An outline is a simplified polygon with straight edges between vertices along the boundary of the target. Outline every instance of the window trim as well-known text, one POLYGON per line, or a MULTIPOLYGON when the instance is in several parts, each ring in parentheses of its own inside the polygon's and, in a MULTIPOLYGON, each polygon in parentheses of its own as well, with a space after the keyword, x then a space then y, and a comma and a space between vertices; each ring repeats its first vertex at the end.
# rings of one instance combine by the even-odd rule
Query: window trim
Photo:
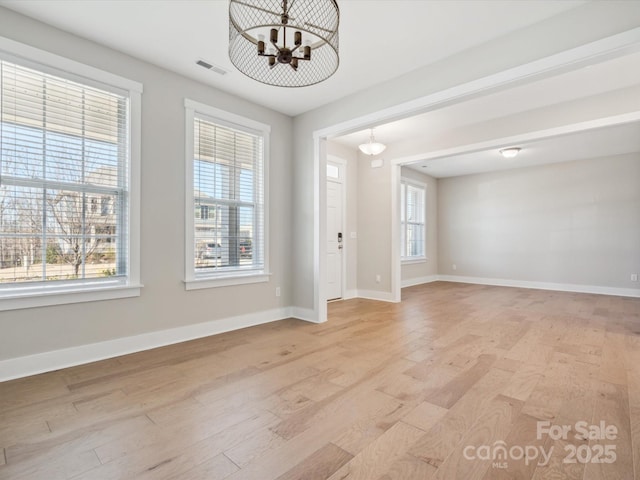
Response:
POLYGON ((269 179, 270 125, 266 124, 186 98, 184 102, 185 110, 185 273, 184 278, 185 290, 190 290, 256 283, 268 282, 271 275, 269 267, 269 179), (195 231, 193 185, 194 133, 194 124, 196 113, 210 117, 221 125, 262 135, 263 141, 263 209, 264 213, 263 222, 263 246, 264 266, 261 270, 231 271, 225 271, 205 276, 197 276, 192 264, 195 256, 195 231))
MULTIPOLYGON (((422 223, 424 231, 423 236, 424 238, 423 255, 417 256, 402 256, 402 240, 404 237, 401 230, 400 239, 400 254, 401 264, 405 265, 425 263, 427 262, 428 258, 426 254, 427 250, 427 184, 408 177, 402 176, 400 182, 400 188, 402 189, 404 184, 423 189, 424 194, 423 201, 424 201, 423 208, 424 219, 422 223)), ((403 227, 406 231, 406 222, 403 222, 400 215, 400 226, 402 231, 403 227)))
POLYGON ((80 281, 46 284, 46 282, 13 284, 0 293, 0 311, 131 297, 140 296, 140 204, 141 138, 141 98, 143 90, 143 84, 103 70, 0 36, 0 59, 83 84, 128 96, 129 100, 129 126, 128 139, 129 161, 127 166, 128 172, 128 209, 127 213, 128 265, 128 275, 123 278, 111 280, 91 279, 80 281))

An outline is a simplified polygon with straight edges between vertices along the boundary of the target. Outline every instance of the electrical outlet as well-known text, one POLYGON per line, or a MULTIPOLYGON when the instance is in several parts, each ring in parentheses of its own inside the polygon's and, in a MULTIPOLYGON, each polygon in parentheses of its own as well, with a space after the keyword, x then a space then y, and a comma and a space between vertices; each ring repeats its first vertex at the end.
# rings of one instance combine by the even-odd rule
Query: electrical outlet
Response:
POLYGON ((380 283, 381 281, 381 276, 382 275, 378 274, 376 276, 376 283, 380 283))
POLYGON ((453 271, 457 270, 457 266, 456 264, 452 264, 452 270, 455 270, 453 271))
POLYGON ((281 295, 281 291, 280 287, 276 287, 275 291, 276 297, 280 297, 281 295))
POLYGON ((631 274, 631 281, 637 282, 638 280, 638 274, 631 274))

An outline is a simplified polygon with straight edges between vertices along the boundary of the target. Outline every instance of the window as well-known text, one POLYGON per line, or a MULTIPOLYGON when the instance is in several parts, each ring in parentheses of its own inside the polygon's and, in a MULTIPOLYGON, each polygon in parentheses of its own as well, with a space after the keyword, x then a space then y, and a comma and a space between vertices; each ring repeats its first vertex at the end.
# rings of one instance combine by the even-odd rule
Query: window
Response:
POLYGON ((207 205, 196 205, 195 208, 195 217, 196 219, 207 220, 209 219, 209 206, 207 205))
POLYGON ((269 128, 265 125, 187 100, 187 164, 188 198, 186 278, 187 289, 242 283, 250 283, 267 280, 265 202, 265 178, 269 128))
POLYGON ((327 178, 336 179, 340 179, 340 170, 338 166, 330 163, 327 163, 326 169, 328 170, 326 172, 327 178))
POLYGON ((425 216, 426 186, 403 179, 401 182, 401 256, 403 260, 418 260, 425 259, 425 216))
MULTIPOLYGON (((132 200, 137 204, 137 186, 132 190, 132 156, 131 140, 132 96, 136 96, 136 112, 140 91, 133 92, 60 72, 50 67, 2 54, 0 67, 0 310, 135 295, 135 291, 125 292, 123 287, 137 285, 137 265, 134 265, 135 282, 132 277, 130 213, 132 200), (113 296, 95 295, 48 299, 43 296, 112 289, 122 290, 113 296), (37 295, 39 300, 28 303, 24 299, 37 295)), ((103 72, 66 60, 65 67, 98 74, 103 72)), ((61 58, 23 45, 26 51, 54 60, 61 58)))
POLYGON ((111 197, 107 196, 103 196, 101 199, 101 216, 107 216, 113 214, 113 212, 111 206, 111 197))

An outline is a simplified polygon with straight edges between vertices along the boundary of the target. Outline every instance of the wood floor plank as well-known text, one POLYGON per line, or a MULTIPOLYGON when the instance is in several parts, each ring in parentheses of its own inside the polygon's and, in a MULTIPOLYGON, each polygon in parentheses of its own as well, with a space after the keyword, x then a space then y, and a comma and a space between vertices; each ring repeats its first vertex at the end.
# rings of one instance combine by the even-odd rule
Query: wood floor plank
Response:
POLYGON ((568 365, 557 362, 553 362, 545 367, 545 374, 536 384, 530 395, 526 399, 522 412, 542 420, 554 420, 563 404, 563 395, 559 395, 558 392, 562 392, 565 385, 564 380, 567 376, 569 368, 568 365))
POLYGON ((502 465, 491 465, 487 470, 482 480, 508 480, 512 479, 525 480, 531 479, 539 463, 544 463, 544 458, 540 450, 545 444, 545 438, 537 436, 538 424, 539 420, 525 414, 520 414, 515 420, 512 427, 504 441, 505 447, 509 450, 514 447, 526 448, 530 457, 516 458, 507 458, 502 465))
POLYGON ((421 439, 411 450, 411 454, 436 467, 440 466, 462 439, 464 435, 485 412, 496 393, 506 385, 513 373, 498 369, 493 369, 468 391, 421 439))
POLYGON ((569 463, 565 461, 568 453, 571 449, 584 448, 588 447, 588 440, 576 435, 575 428, 576 422, 583 421, 590 422, 593 417, 597 393, 594 379, 585 370, 585 366, 577 361, 565 371, 565 375, 562 379, 563 387, 557 392, 557 396, 563 400, 557 415, 549 424, 559 426, 569 425, 572 430, 565 437, 555 439, 546 434, 542 434, 545 454, 550 454, 550 461, 546 464, 538 465, 533 476, 533 480, 552 480, 560 478, 571 480, 583 480, 585 464, 581 463, 569 463))
POLYGON ((630 406, 630 418, 631 440, 631 445, 633 454, 634 478, 640 477, 640 406, 630 406))
POLYGON ((471 457, 467 450, 470 445, 477 449, 483 446, 491 446, 497 441, 505 439, 516 420, 522 407, 522 402, 499 395, 489 403, 486 411, 465 434, 459 443, 438 469, 433 479, 442 480, 467 480, 482 479, 486 471, 491 467, 492 459, 485 460, 478 455, 471 457))
POLYGON ((330 346, 325 349, 318 350, 297 360, 284 363, 270 369, 266 369, 257 375, 235 381, 195 394, 195 398, 204 404, 213 402, 220 399, 236 395, 240 391, 244 392, 243 402, 248 403, 255 399, 263 398, 267 394, 272 394, 279 390, 290 386, 320 372, 317 367, 336 355, 339 351, 339 347, 330 346))
POLYGON ((588 442, 583 440, 577 439, 572 435, 567 440, 561 439, 555 440, 549 437, 545 438, 544 448, 545 454, 550 456, 549 461, 545 464, 536 466, 532 480, 583 480, 585 465, 582 463, 566 463, 568 449, 578 448, 582 445, 588 446, 588 442))
POLYGON ((427 432, 447 414, 448 410, 442 407, 430 403, 426 401, 424 401, 410 411, 407 415, 402 418, 404 422, 421 429, 427 432))
POLYGON ((44 403, 52 399, 69 393, 69 389, 65 384, 60 375, 56 372, 55 372, 23 378, 5 382, 2 383, 2 395, 0 395, 0 409, 1 415, 8 415, 15 409, 31 405, 35 405, 44 403))
POLYGON ((381 386, 377 387, 377 390, 398 399, 402 401, 409 401, 415 399, 422 398, 427 387, 427 383, 415 379, 404 374, 401 374, 387 379, 381 386))
POLYGON ((340 370, 333 368, 325 368, 317 374, 309 377, 291 387, 292 390, 300 394, 300 395, 313 401, 319 402, 341 391, 343 387, 332 382, 332 379, 341 376, 342 372, 340 370))
POLYGON ((32 443, 23 443, 12 446, 6 449, 7 465, 5 472, 12 478, 38 478, 39 475, 44 477, 54 471, 60 476, 80 474, 100 465, 100 461, 94 450, 99 445, 124 437, 132 432, 145 427, 151 423, 144 415, 102 425, 89 425, 75 431, 32 443))
POLYGON ((615 427, 617 431, 614 439, 593 439, 589 441, 590 453, 598 453, 598 445, 602 448, 608 446, 615 447, 615 460, 611 463, 599 463, 588 461, 585 466, 584 480, 604 479, 609 480, 620 480, 633 478, 634 473, 629 410, 629 402, 626 386, 601 382, 591 425, 598 425, 602 422, 615 427))
POLYGON ((279 391, 268 397, 263 402, 264 408, 275 415, 284 418, 294 413, 299 410, 307 407, 314 403, 312 400, 300 394, 296 391, 291 389, 285 389, 280 391, 279 391))
POLYGON ((166 450, 174 453, 180 451, 185 437, 189 438, 191 446, 197 445, 201 442, 218 445, 211 440, 221 436, 226 439, 226 443, 222 445, 217 453, 223 453, 224 449, 232 448, 248 438, 255 432, 268 427, 279 419, 269 412, 254 413, 241 411, 232 416, 222 415, 206 423, 200 421, 195 425, 185 422, 169 426, 162 426, 152 425, 134 432, 115 441, 106 443, 96 448, 96 452, 102 463, 107 464, 123 457, 139 455, 146 460, 140 462, 146 465, 154 462, 163 460, 162 456, 166 450))
POLYGON ((294 413, 274 428, 275 433, 288 440, 293 438, 308 428, 311 423, 318 423, 330 418, 336 410, 347 407, 355 398, 370 388, 373 389, 375 385, 382 383, 388 378, 399 375, 402 371, 406 369, 409 362, 403 359, 399 359, 391 363, 385 361, 371 367, 370 375, 364 378, 334 395, 294 413))
POLYGON ((332 443, 328 443, 293 467, 288 471, 277 478, 277 480, 324 480, 328 478, 354 457, 350 454, 332 443))
POLYGON ((387 472, 376 480, 406 480, 411 479, 428 480, 434 477, 437 470, 435 467, 409 454, 406 454, 391 464, 387 472))
POLYGON ((551 350, 550 346, 543 347, 541 340, 543 335, 543 331, 539 327, 535 327, 528 330, 513 346, 508 352, 506 357, 513 360, 521 361, 527 363, 539 363, 545 365, 548 354, 551 350))
POLYGON ((615 334, 607 331, 602 351, 602 360, 598 374, 598 379, 604 382, 622 385, 627 385, 627 380, 626 369, 624 368, 625 362, 625 351, 624 336, 620 334, 615 334))
POLYGON ((111 443, 95 450, 101 457, 103 464, 77 478, 87 480, 96 479, 113 480, 125 478, 137 478, 142 475, 149 475, 145 472, 153 472, 152 476, 167 477, 188 470, 221 454, 225 450, 241 444, 252 437, 256 431, 268 428, 274 418, 271 414, 261 414, 220 431, 214 426, 209 433, 206 427, 194 432, 186 430, 179 432, 159 430, 152 435, 143 433, 139 436, 125 438, 122 446, 111 443), (185 443, 185 437, 190 440, 185 443))
POLYGON ((636 337, 632 339, 627 338, 625 353, 626 353, 626 368, 628 383, 628 389, 630 412, 630 425, 634 468, 634 472, 637 478, 640 474, 640 367, 640 339, 636 337))
POLYGON ((0 447, 9 447, 35 437, 44 437, 50 435, 50 429, 46 421, 42 419, 36 419, 32 420, 23 418, 16 421, 10 419, 4 422, 0 427, 0 447))
POLYGON ((44 463, 20 464, 24 468, 16 469, 10 464, 0 472, 0 478, 5 478, 13 480, 18 480, 37 479, 44 478, 54 480, 62 479, 67 480, 82 474, 100 464, 94 452, 90 450, 70 454, 56 457, 48 462, 44 463))
POLYGON ((515 371, 507 387, 502 392, 503 395, 523 401, 523 402, 527 400, 535 388, 538 383, 544 376, 544 366, 533 364, 523 364, 522 367, 515 371))
POLYGON ((0 439, 2 439, 7 443, 12 443, 9 434, 14 440, 13 444, 20 436, 25 437, 31 437, 40 433, 47 433, 50 429, 47 422, 60 418, 65 418, 79 413, 74 406, 74 401, 70 399, 59 400, 57 399, 35 406, 27 406, 13 409, 9 412, 0 412, 0 439))
POLYGON ((625 479, 638 478, 640 461, 640 299, 438 282, 402 289, 402 303, 394 304, 358 299, 328 304, 329 322, 315 325, 290 319, 0 384, 0 480, 41 479, 105 480, 140 479, 313 480, 360 478, 371 480, 416 480, 468 478, 550 480, 625 479), (618 427, 615 464, 565 463, 567 449, 599 447, 603 442, 570 436, 566 439, 536 438, 534 427, 546 420, 555 425, 605 421, 618 427), (534 468, 516 461, 500 468, 464 458, 464 445, 499 442, 551 448, 550 464, 534 468))
MULTIPOLYGON (((186 471, 182 471, 171 477, 162 477, 172 480, 223 480, 235 472, 239 470, 238 466, 223 454, 220 454, 213 458, 196 466, 191 469, 186 471)), ((144 476, 140 476, 139 479, 144 479, 144 476)))
POLYGON ((432 395, 427 396, 426 400, 431 403, 447 409, 451 408, 464 394, 488 372, 496 359, 495 355, 480 354, 474 365, 457 376, 432 395))
POLYGON ((323 421, 315 422, 307 429, 281 447, 260 458, 229 478, 233 480, 264 480, 266 471, 273 479, 281 475, 297 464, 297 459, 307 457, 327 443, 338 437, 352 426, 358 422, 373 424, 397 410, 400 406, 397 401, 386 395, 375 391, 363 391, 353 398, 353 407, 336 409, 331 412, 331 421, 323 421))
POLYGON ((368 480, 377 478, 385 474, 401 456, 403 456, 425 432, 402 422, 398 422, 381 436, 328 478, 328 480, 368 480))
POLYGON ((268 429, 265 429, 254 432, 252 436, 240 444, 225 450, 224 454, 241 468, 249 464, 254 459, 262 455, 269 450, 278 448, 286 443, 285 439, 268 429))

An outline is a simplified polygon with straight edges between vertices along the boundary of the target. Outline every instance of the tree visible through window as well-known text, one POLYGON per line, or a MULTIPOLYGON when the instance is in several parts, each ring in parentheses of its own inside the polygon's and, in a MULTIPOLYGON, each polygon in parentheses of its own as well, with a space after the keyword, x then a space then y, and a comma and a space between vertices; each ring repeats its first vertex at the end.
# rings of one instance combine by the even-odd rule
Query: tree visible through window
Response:
POLYGON ((425 258, 425 211, 426 207, 425 202, 426 197, 424 186, 401 180, 401 258, 407 260, 421 258, 425 258))
POLYGON ((0 283, 90 279, 116 275, 127 276, 126 220, 127 202, 128 130, 128 97, 11 63, 3 60, 0 64, 1 75, 0 170, 0 283))

